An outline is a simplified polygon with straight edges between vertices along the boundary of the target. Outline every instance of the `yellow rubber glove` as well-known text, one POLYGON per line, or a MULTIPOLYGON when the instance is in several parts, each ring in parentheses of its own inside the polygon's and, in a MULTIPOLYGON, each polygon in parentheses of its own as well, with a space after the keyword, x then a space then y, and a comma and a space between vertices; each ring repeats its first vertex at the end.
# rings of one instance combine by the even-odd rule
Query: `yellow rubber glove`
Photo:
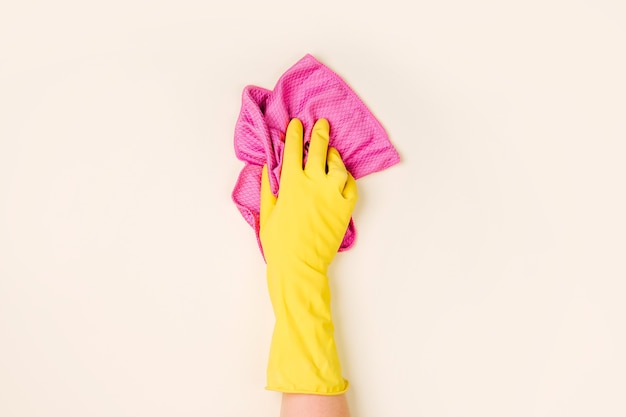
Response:
POLYGON ((329 125, 326 119, 319 119, 313 129, 306 166, 303 170, 303 126, 297 118, 289 123, 286 135, 279 194, 277 199, 271 192, 266 165, 263 170, 261 193, 260 237, 267 265, 268 288, 276 320, 271 346, 267 374, 267 389, 290 393, 336 395, 347 391, 348 381, 343 378, 334 338, 334 330, 330 307, 330 292, 327 271, 341 244, 358 197, 356 183, 351 174, 347 171, 337 150, 328 147, 329 125))

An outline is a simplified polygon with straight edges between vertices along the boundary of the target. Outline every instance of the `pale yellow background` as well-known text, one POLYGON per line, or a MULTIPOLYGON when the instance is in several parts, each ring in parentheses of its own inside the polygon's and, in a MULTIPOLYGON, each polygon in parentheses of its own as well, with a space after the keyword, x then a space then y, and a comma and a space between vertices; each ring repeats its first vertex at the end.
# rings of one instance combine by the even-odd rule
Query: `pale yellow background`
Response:
POLYGON ((338 257, 332 271, 337 336, 346 376, 353 383, 349 397, 355 417, 562 417, 626 415, 625 197, 626 115, 626 7, 624 1, 309 1, 20 2, 0 2, 0 417, 277 416, 280 395, 262 390, 273 318, 264 282, 264 265, 252 233, 229 198, 242 163, 234 157, 232 139, 243 87, 250 83, 272 88, 281 73, 309 51, 343 76, 379 117, 404 159, 401 165, 359 181, 361 200, 354 215, 360 235, 355 249, 338 257))

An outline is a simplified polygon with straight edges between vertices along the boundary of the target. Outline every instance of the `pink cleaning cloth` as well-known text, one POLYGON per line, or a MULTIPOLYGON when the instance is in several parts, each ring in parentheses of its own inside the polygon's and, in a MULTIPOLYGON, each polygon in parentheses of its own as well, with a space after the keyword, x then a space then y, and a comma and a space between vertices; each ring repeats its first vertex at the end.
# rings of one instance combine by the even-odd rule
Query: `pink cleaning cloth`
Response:
MULTIPOLYGON (((330 145, 338 150, 348 170, 357 179, 371 173, 385 169, 399 162, 399 156, 381 125, 352 89, 335 73, 312 56, 307 54, 280 77, 273 91, 254 86, 244 87, 240 114, 235 127, 234 144, 237 158, 246 163, 240 174, 232 194, 233 200, 245 219, 255 230, 259 246, 262 250, 259 235, 260 190, 262 167, 267 163, 272 193, 278 194, 285 134, 288 123, 293 118, 301 119, 304 130, 304 150, 308 149, 313 124, 320 118, 326 118, 330 125, 330 145)), ((339 250, 347 250, 354 244, 356 232, 352 218, 339 250)))

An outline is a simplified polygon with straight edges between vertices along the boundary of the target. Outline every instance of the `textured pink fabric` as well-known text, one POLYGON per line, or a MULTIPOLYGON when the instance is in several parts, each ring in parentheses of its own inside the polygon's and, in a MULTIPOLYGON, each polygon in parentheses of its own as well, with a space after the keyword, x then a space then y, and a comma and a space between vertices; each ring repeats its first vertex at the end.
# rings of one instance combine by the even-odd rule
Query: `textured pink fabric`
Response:
MULTIPOLYGON (((291 118, 300 118, 304 128, 304 150, 308 149, 312 128, 317 119, 326 118, 330 125, 330 145, 338 150, 347 168, 356 179, 371 173, 385 169, 399 162, 399 155, 390 142, 384 129, 360 99, 340 77, 310 55, 306 55, 280 77, 273 91, 254 86, 245 87, 242 97, 242 108, 235 127, 234 143, 236 156, 246 163, 240 174, 232 194, 232 198, 245 219, 254 229, 259 240, 260 181, 263 164, 268 165, 272 190, 277 196, 282 162, 285 132, 291 118)), ((349 249, 354 243, 356 231, 352 219, 339 251, 349 249)))

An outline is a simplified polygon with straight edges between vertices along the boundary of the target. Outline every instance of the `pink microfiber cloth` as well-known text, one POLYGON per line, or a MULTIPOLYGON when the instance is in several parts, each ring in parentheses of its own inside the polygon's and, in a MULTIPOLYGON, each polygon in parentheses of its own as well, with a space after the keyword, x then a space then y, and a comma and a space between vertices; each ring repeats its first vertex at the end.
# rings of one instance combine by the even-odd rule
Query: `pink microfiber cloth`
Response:
MULTIPOLYGON (((254 228, 260 248, 259 231, 260 189, 262 167, 267 164, 273 194, 278 194, 285 133, 289 121, 293 118, 300 118, 304 129, 304 149, 308 149, 313 124, 320 118, 326 118, 330 125, 330 145, 338 150, 347 168, 356 179, 387 168, 399 162, 399 155, 391 143, 383 127, 349 86, 335 73, 310 55, 306 55, 283 74, 272 91, 254 86, 245 87, 242 97, 242 108, 235 127, 234 143, 236 156, 246 163, 240 174, 232 194, 233 200, 248 223, 254 228)), ((352 219, 339 250, 348 250, 354 243, 356 231, 352 219)))

